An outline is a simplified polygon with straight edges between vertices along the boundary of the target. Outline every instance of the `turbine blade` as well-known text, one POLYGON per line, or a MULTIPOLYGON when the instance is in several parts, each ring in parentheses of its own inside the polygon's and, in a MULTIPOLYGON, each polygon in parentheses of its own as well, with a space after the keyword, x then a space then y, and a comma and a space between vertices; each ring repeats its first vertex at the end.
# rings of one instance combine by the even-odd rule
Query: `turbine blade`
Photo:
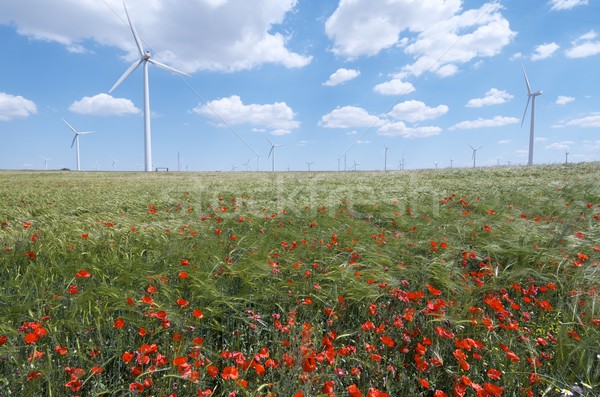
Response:
POLYGON ((185 76, 190 77, 192 77, 188 74, 171 67, 157 61, 153 59, 148 59, 149 62, 159 67, 174 73, 185 76))
POLYGON ((272 153, 273 153, 275 146, 272 146, 270 152, 269 150, 268 158, 270 158, 272 153))
POLYGON ((109 91, 109 93, 110 93, 120 85, 143 61, 143 58, 133 63, 118 80, 109 91))
POLYGON ((528 80, 527 75, 525 71, 524 66, 522 66, 525 79, 526 85, 527 87, 528 95, 531 95, 531 91, 530 84, 528 80))
POLYGON ((72 141, 71 147, 72 149, 77 139, 78 135, 77 133, 76 133, 72 141))
POLYGON ((77 134, 77 132, 66 120, 62 119, 63 122, 76 134, 77 134))
POLYGON ((123 2, 124 7, 129 24, 136 43, 138 49, 141 57, 144 57, 144 53, 142 45, 141 46, 141 41, 137 32, 129 16, 127 9, 125 5, 125 2, 123 2))
POLYGON ((83 132, 79 132, 78 134, 80 135, 87 134, 91 134, 96 132, 94 131, 87 131, 83 132))
POLYGON ((528 96, 528 99, 524 113, 522 118, 521 127, 523 126, 524 121, 527 111, 529 103, 531 99, 531 96, 528 96))
POLYGON ((272 147, 273 145, 273 144, 271 140, 267 137, 266 137, 268 141, 271 145, 272 147))

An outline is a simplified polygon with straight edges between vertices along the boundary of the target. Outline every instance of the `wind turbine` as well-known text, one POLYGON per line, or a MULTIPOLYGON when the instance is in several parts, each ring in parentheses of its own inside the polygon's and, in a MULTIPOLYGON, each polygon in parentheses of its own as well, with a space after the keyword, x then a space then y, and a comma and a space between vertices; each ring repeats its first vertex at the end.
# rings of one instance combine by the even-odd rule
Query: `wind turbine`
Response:
POLYGON ((355 171, 357 170, 357 166, 359 166, 359 165, 356 160, 354 160, 353 169, 355 171))
POLYGON ((310 169, 311 165, 315 162, 306 162, 306 163, 308 167, 308 172, 310 172, 310 169))
POLYGON ((531 115, 530 128, 529 147, 528 164, 530 167, 533 163, 533 156, 534 134, 534 127, 535 105, 535 98, 540 95, 542 95, 542 91, 539 90, 532 93, 530 84, 527 77, 525 70, 523 65, 523 71, 525 79, 527 89, 528 93, 528 98, 525 110, 523 116, 521 126, 522 127, 527 111, 530 100, 531 102, 531 115))
POLYGON ((256 153, 256 170, 258 173, 259 169, 259 160, 261 156, 260 155, 257 151, 256 153))
POLYGON ((249 167, 250 160, 250 158, 247 162, 242 164, 242 165, 246 167, 246 170, 250 170, 250 165, 249 167))
POLYGON ((283 146, 284 145, 278 144, 276 145, 272 143, 268 137, 267 138, 267 139, 271 145, 271 149, 270 149, 268 157, 272 157, 272 170, 274 173, 275 161, 275 148, 283 146))
POLYGON ((113 171, 116 171, 117 169, 117 165, 119 161, 120 160, 113 160, 112 167, 113 167, 113 171))
POLYGON ((569 163, 568 162, 568 157, 569 153, 567 148, 565 151, 565 164, 569 163))
POLYGON ((473 161, 473 168, 477 167, 476 166, 476 152, 484 146, 477 147, 479 148, 474 148, 473 146, 469 145, 469 146, 473 151, 472 157, 473 161))
POLYGON ((387 155, 388 149, 387 145, 385 145, 384 150, 384 172, 387 172, 387 155))
POLYGON ((436 170, 438 167, 439 162, 433 162, 433 163, 435 167, 436 170))
POLYGON ((48 161, 52 159, 50 158, 43 158, 44 162, 44 170, 46 170, 47 172, 48 168, 48 161))
POLYGON ((141 40, 129 16, 125 3, 123 3, 127 17, 135 42, 140 54, 140 59, 134 62, 117 81, 109 91, 111 93, 115 89, 130 75, 141 65, 143 66, 144 92, 144 139, 145 161, 145 171, 152 171, 151 129, 150 122, 150 112, 148 70, 148 62, 156 66, 180 75, 192 77, 185 73, 152 59, 149 51, 143 49, 141 40))
POLYGON ((62 121, 72 130, 75 135, 74 136, 71 146, 72 149, 74 144, 75 146, 76 144, 76 153, 77 171, 80 171, 80 157, 79 136, 81 135, 90 134, 96 132, 94 131, 89 131, 81 132, 74 129, 67 121, 63 119, 62 121))

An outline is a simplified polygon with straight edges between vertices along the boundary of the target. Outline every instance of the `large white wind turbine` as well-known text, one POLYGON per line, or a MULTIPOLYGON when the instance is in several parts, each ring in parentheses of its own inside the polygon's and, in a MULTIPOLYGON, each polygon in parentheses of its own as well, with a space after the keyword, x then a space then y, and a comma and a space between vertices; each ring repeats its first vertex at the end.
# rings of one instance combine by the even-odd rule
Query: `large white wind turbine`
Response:
POLYGON ((521 126, 522 126, 526 115, 529 103, 531 100, 531 113, 530 130, 529 145, 528 164, 530 167, 533 163, 533 157, 534 135, 534 126, 535 104, 535 98, 543 93, 539 90, 534 92, 531 91, 531 87, 523 65, 523 71, 525 79, 528 94, 528 98, 527 102, 523 116, 521 126))
POLYGON ((87 131, 81 132, 74 129, 67 121, 63 119, 63 122, 73 131, 74 135, 73 142, 72 140, 71 148, 73 148, 73 145, 76 145, 76 159, 77 171, 80 171, 80 155, 79 136, 82 135, 94 133, 96 131, 87 131))
POLYGON ((275 148, 283 146, 284 145, 278 144, 276 145, 272 143, 270 139, 268 137, 267 139, 271 145, 271 148, 269 152, 268 157, 271 157, 272 159, 272 170, 274 173, 275 165, 275 148))
POLYGON ((152 171, 151 129, 150 122, 149 84, 148 79, 148 62, 154 65, 177 74, 192 77, 185 73, 152 59, 149 51, 143 49, 141 40, 129 16, 125 3, 123 3, 127 17, 135 42, 140 54, 140 59, 134 62, 117 81, 109 91, 111 93, 115 89, 131 74, 141 65, 143 66, 144 90, 144 140, 145 162, 145 171, 152 171))

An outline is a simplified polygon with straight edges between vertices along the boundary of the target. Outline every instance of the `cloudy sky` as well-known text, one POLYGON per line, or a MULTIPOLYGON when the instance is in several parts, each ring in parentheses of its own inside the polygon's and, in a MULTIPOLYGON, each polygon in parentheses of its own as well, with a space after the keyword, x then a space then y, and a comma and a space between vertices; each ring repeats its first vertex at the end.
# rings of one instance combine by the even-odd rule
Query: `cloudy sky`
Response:
MULTIPOLYGON (((397 169, 403 160, 405 169, 473 166, 471 146, 477 149, 477 166, 527 164, 531 105, 521 126, 528 97, 522 68, 527 72, 532 91, 544 91, 536 97, 534 163, 552 163, 571 161, 600 161, 600 4, 594 0, 515 0, 493 1, 467 0, 125 0, 129 15, 150 58, 186 73, 188 78, 149 64, 153 166, 194 171, 271 170, 270 141, 275 145, 275 170, 316 170, 383 170, 386 151, 388 169, 397 169)), ((81 168, 85 170, 140 170, 144 162, 143 109, 143 75, 141 66, 109 94, 110 89, 139 55, 122 0, 2 0, 0 12, 0 169, 76 168, 73 134, 63 119, 79 131, 96 131, 80 137, 81 168)))

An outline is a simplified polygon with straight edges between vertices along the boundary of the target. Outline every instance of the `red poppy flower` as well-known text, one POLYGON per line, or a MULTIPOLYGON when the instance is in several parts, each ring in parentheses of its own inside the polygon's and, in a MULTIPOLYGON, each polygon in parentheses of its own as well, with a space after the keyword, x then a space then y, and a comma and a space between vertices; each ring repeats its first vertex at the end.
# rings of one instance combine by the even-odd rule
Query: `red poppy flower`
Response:
POLYGON ((7 341, 8 339, 5 335, 1 335, 0 338, 0 346, 4 345, 7 341))
POLYGON ((104 372, 104 368, 97 366, 93 366, 91 370, 91 374, 96 375, 98 375, 104 372))
POLYGON ((429 388, 430 384, 429 383, 426 379, 420 378, 419 381, 420 385, 425 388, 429 388))
POLYGON ((497 397, 501 396, 504 390, 504 388, 488 383, 484 383, 483 387, 485 391, 489 395, 497 397))
POLYGON ((123 362, 128 363, 134 358, 134 354, 130 352, 126 351, 127 352, 124 352, 122 356, 122 360, 123 362))
POLYGON ((35 380, 36 379, 42 375, 42 373, 41 372, 31 371, 28 376, 27 379, 27 381, 35 380))
POLYGON ((118 318, 113 324, 114 328, 115 328, 119 329, 124 327, 125 326, 125 322, 122 318, 118 318))
POLYGON ((498 370, 493 368, 490 368, 487 373, 487 375, 490 379, 499 380, 500 380, 501 376, 501 371, 498 370))
POLYGON ((199 319, 203 318, 204 316, 201 310, 199 309, 195 309, 193 312, 193 316, 199 319))
POLYGON ((239 373, 237 368, 232 366, 224 367, 221 373, 221 377, 226 380, 237 380, 239 376, 239 373))
POLYGON ((186 300, 182 298, 178 298, 180 299, 177 299, 177 304, 181 307, 185 307, 189 305, 189 302, 186 300))
POLYGON ((87 278, 91 277, 91 275, 88 270, 82 269, 84 270, 80 270, 75 276, 78 278, 87 278))
POLYGON ((349 385, 346 389, 351 397, 362 397, 362 393, 355 384, 349 385))

